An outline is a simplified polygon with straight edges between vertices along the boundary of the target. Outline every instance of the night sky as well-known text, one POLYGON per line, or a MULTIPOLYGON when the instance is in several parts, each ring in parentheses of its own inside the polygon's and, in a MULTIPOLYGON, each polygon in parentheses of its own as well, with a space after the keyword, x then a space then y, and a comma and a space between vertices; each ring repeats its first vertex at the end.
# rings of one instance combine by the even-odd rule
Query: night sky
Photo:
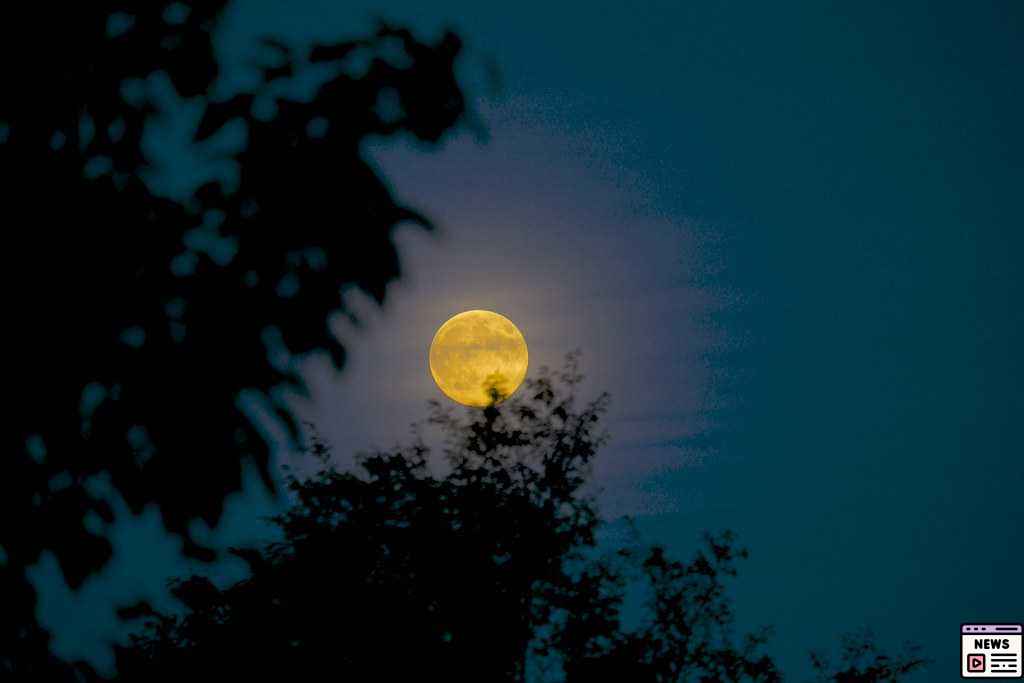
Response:
MULTIPOLYGON (((703 530, 734 529, 751 552, 734 590, 740 627, 776 626, 771 650, 792 679, 807 674, 807 649, 833 645, 841 633, 869 625, 887 646, 916 640, 936 662, 916 680, 958 680, 960 623, 1024 621, 1020 492, 1024 483, 1021 434, 1022 252, 1024 6, 1016 2, 786 3, 545 3, 413 2, 357 7, 352 2, 237 2, 224 22, 219 45, 240 79, 255 37, 277 33, 295 44, 357 34, 385 15, 431 36, 451 24, 469 43, 461 68, 491 138, 485 144, 467 131, 436 154, 404 143, 370 150, 405 202, 423 208, 440 226, 434 235, 410 228, 398 234, 405 272, 381 312, 363 304, 364 327, 337 326, 352 355, 341 375, 318 357, 305 364, 313 395, 294 404, 335 447, 342 464, 357 450, 397 444, 437 392, 425 363, 433 331, 451 315, 471 307, 495 310, 515 321, 530 344, 531 366, 558 365, 565 352, 581 348, 588 390, 612 392, 611 443, 595 473, 607 515, 632 514, 649 536, 688 556, 703 530), (502 88, 492 93, 487 76, 491 60, 500 65, 502 88)), ((120 633, 111 605, 159 595, 166 577, 210 567, 183 563, 152 511, 119 530, 114 563, 76 595, 61 587, 52 556, 38 567, 43 622, 55 631, 57 652, 110 666, 107 642, 120 633)), ((253 482, 251 493, 233 500, 216 538, 223 544, 263 540, 271 532, 261 519, 278 508, 253 482)), ((195 178, 165 150, 176 173, 160 180, 171 193, 195 178)), ((212 571, 226 579, 240 570, 227 564, 212 571)))

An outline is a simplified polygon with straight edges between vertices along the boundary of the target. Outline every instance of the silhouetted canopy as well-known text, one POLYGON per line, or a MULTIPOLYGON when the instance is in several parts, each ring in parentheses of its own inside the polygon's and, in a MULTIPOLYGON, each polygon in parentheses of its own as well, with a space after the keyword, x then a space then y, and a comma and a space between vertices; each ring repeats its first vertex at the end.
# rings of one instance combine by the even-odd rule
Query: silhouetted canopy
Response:
MULTIPOLYGON (((359 471, 338 471, 331 463, 330 448, 315 438, 310 451, 322 464, 315 474, 291 479, 292 507, 276 519, 283 541, 232 551, 250 566, 248 578, 223 587, 200 575, 176 581, 171 590, 184 606, 180 612, 161 613, 142 603, 124 611, 125 616, 142 618, 147 627, 117 653, 121 681, 179 681, 198 672, 218 680, 322 680, 564 681, 578 683, 608 680, 657 683, 782 680, 773 659, 764 652, 769 630, 738 637, 726 584, 745 554, 730 532, 710 536, 689 562, 674 560, 662 546, 644 544, 635 529, 622 543, 598 542, 598 532, 606 526, 588 486, 590 466, 605 439, 600 424, 607 396, 579 406, 575 395, 579 377, 572 362, 564 373, 531 379, 510 401, 461 417, 436 405, 428 424, 441 430, 440 449, 421 438, 404 448, 361 456, 359 471)), ((894 681, 922 664, 912 653, 889 658, 864 637, 846 643, 863 651, 838 671, 819 655, 814 661, 824 681, 894 681)))
POLYGON ((240 488, 244 463, 253 463, 270 486, 268 441, 250 418, 254 409, 276 415, 294 437, 296 430, 281 389, 303 390, 290 358, 322 350, 340 367, 345 351, 331 330, 332 316, 348 313, 341 290, 354 287, 382 303, 386 286, 401 273, 391 231, 403 221, 430 227, 424 216, 395 200, 388 183, 367 160, 362 146, 369 137, 407 135, 427 143, 438 143, 464 116, 464 98, 453 74, 461 40, 449 32, 433 43, 423 43, 406 30, 388 25, 363 39, 296 49, 266 38, 257 82, 240 92, 221 92, 213 32, 226 1, 125 3, 108 1, 16 3, 3 11, 4 78, 0 109, 0 174, 5 178, 4 213, 7 365, 2 435, 5 457, 0 479, 0 565, 0 675, 31 650, 43 657, 46 636, 33 627, 34 594, 23 573, 46 549, 54 552, 72 588, 106 563, 112 551, 103 529, 114 518, 109 496, 116 492, 134 513, 155 502, 168 530, 185 538, 185 553, 208 560, 213 556, 188 536, 193 519, 217 524, 225 495, 240 488), (202 112, 192 140, 169 152, 200 167, 194 186, 172 196, 157 194, 146 181, 163 170, 150 154, 160 121, 179 120, 185 104, 202 112), (309 97, 294 94, 299 80, 317 85, 309 97))

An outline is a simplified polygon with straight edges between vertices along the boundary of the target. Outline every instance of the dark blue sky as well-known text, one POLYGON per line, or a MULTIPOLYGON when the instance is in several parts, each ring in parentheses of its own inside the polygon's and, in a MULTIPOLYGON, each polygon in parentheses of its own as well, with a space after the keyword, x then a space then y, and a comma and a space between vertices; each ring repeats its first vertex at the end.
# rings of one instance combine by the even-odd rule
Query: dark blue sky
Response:
MULTIPOLYGON (((403 198, 426 209, 443 228, 437 236, 401 233, 409 276, 391 290, 390 304, 361 331, 338 328, 352 346, 352 364, 340 377, 316 359, 307 366, 314 399, 297 405, 344 452, 398 441, 435 391, 424 361, 431 334, 444 319, 465 308, 492 308, 516 321, 530 344, 532 361, 555 363, 566 350, 582 347, 591 387, 613 392, 612 444, 598 475, 609 514, 633 513, 650 536, 688 554, 702 529, 733 528, 751 551, 735 590, 741 625, 775 624, 774 651, 793 678, 803 678, 807 649, 835 643, 839 633, 869 624, 886 643, 917 640, 936 662, 920 680, 958 680, 959 626, 964 620, 1022 622, 1021 440, 1022 250, 1024 9, 1016 2, 788 3, 393 3, 355 8, 350 2, 238 2, 225 23, 221 43, 226 60, 241 64, 255 35, 283 34, 296 43, 358 32, 376 12, 433 33, 447 23, 462 31, 470 45, 464 67, 494 139, 482 147, 467 134, 436 155, 397 145, 373 150, 403 198), (492 56, 503 69, 503 96, 482 97, 483 62, 492 56)), ((63 652, 103 659, 103 641, 116 632, 108 604, 158 589, 166 575, 185 570, 150 516, 121 530, 121 558, 75 600, 55 588, 44 595, 42 613, 63 652)), ((256 493, 235 502, 220 537, 237 543, 264 533, 252 519, 274 508, 256 493)), ((47 559, 38 575, 50 584, 55 564, 47 559)))

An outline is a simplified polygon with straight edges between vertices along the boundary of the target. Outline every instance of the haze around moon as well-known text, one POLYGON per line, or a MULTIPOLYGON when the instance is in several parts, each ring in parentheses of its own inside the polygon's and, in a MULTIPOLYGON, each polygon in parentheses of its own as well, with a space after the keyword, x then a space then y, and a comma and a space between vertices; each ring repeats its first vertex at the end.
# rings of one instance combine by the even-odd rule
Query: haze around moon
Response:
POLYGON ((519 386, 525 378, 528 366, 528 348, 522 333, 509 319, 497 313, 484 310, 469 310, 453 316, 438 329, 431 343, 429 353, 429 367, 434 380, 444 394, 460 404, 476 407, 485 407, 509 397, 519 386))

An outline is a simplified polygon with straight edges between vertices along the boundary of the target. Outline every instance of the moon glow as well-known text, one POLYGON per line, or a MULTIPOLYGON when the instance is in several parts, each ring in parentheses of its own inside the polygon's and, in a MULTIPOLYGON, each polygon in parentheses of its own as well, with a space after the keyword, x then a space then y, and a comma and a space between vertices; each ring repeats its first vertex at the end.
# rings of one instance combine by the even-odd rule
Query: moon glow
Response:
POLYGON ((507 398, 519 387, 526 375, 528 364, 528 349, 523 335, 511 321, 497 313, 484 310, 470 310, 458 314, 449 319, 436 332, 429 349, 429 367, 434 380, 442 392, 453 400, 466 406, 483 407, 507 398))

